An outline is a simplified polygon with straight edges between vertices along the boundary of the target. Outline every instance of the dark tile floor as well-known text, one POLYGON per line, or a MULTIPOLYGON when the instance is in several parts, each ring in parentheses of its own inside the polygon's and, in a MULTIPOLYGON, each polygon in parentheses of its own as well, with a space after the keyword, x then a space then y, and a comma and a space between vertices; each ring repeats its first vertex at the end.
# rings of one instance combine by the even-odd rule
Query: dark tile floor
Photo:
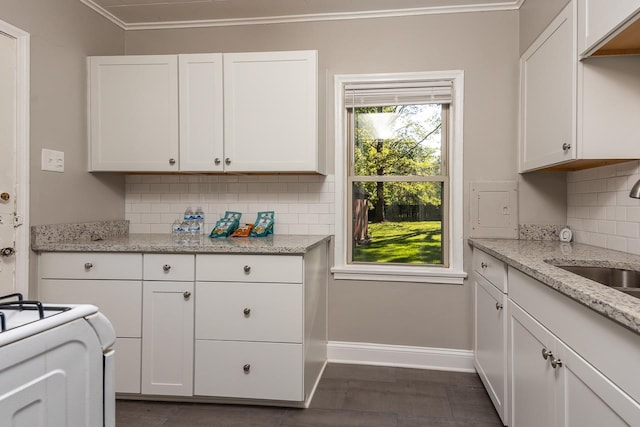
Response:
POLYGON ((500 427, 502 424, 478 376, 472 373, 459 373, 413 369, 356 365, 328 364, 310 407, 303 409, 232 405, 129 401, 117 401, 117 427, 177 426, 264 427, 278 426, 283 427, 329 426, 348 427, 352 426, 371 427, 500 427))

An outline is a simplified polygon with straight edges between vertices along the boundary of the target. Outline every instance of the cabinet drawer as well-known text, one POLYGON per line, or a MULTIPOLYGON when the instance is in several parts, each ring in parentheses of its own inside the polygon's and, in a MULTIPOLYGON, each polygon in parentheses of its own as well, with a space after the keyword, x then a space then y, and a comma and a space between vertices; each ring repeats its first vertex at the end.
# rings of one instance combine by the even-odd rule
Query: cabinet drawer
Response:
POLYGON ((196 339, 203 339, 265 341, 302 343, 303 312, 303 293, 301 284, 281 284, 229 282, 197 282, 196 287, 196 339))
POLYGON ((141 338, 117 338, 114 346, 115 354, 115 380, 116 392, 123 393, 140 393, 141 389, 141 338))
POLYGON ((194 281, 194 255, 158 254, 144 254, 144 280, 189 281, 194 281))
POLYGON ((477 274, 479 274, 485 278, 500 290, 503 292, 507 292, 507 272, 506 265, 498 259, 479 250, 473 250, 473 268, 477 274))
POLYGON ((302 256, 258 255, 197 255, 196 268, 196 281, 224 281, 257 282, 301 283, 303 274, 302 256))
POLYGON ((262 343, 196 340, 195 357, 195 373, 194 395, 275 400, 303 401, 303 353, 301 344, 262 343))
POLYGON ((64 279, 94 279, 129 280, 142 279, 142 254, 97 253, 84 252, 82 253, 44 253, 40 255, 39 264, 39 274, 41 278, 64 279))
POLYGON ((117 337, 141 337, 142 299, 142 281, 136 281, 73 280, 43 279, 40 283, 38 298, 44 302, 62 304, 91 304, 97 306, 102 313, 107 317, 114 327, 117 337))

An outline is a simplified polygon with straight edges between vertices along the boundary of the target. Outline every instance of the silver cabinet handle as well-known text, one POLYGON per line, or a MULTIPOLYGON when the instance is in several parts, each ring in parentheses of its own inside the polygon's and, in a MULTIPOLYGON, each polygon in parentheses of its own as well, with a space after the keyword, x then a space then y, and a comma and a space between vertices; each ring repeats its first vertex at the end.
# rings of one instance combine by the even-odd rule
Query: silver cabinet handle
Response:
POLYGON ((184 299, 186 300, 190 298, 191 294, 191 292, 189 291, 185 291, 183 294, 184 299))
POLYGON ((251 269, 251 267, 247 265, 245 265, 243 269, 245 273, 250 273, 251 269))
POLYGON ((543 359, 547 360, 548 358, 552 358, 553 361, 553 355, 552 351, 548 350, 545 348, 543 348, 542 351, 542 355, 543 359))
POLYGON ((571 146, 571 144, 565 143, 563 143, 562 146, 563 151, 567 151, 570 150, 571 146))
POLYGON ((231 162, 230 158, 225 158, 225 163, 226 165, 230 165, 231 163, 231 162))
POLYGON ((174 158, 170 158, 169 160, 169 164, 171 165, 175 165, 176 161, 174 158))
POLYGON ((552 356, 551 359, 550 363, 552 367, 552 368, 556 369, 562 367, 563 365, 563 363, 561 359, 556 359, 556 358, 552 356))
POLYGON ((164 264, 163 267, 162 266, 164 272, 169 272, 171 270, 171 266, 167 264, 164 264))
POLYGON ((86 270, 91 270, 89 269, 93 268, 93 264, 90 262, 88 262, 84 264, 85 271, 86 270))
POLYGON ((497 302, 496 302, 495 306, 496 310, 500 310, 503 309, 503 305, 501 303, 497 302))
POLYGON ((249 317, 251 312, 251 309, 249 308, 244 308, 243 313, 245 317, 249 317))
POLYGON ((483 268, 483 269, 488 267, 488 264, 484 262, 481 262, 481 268, 483 268))
POLYGON ((251 366, 250 364, 246 364, 243 366, 243 370, 245 374, 251 373, 250 372, 251 366))
POLYGON ((220 165, 221 161, 220 158, 215 158, 214 160, 214 164, 216 165, 220 165))

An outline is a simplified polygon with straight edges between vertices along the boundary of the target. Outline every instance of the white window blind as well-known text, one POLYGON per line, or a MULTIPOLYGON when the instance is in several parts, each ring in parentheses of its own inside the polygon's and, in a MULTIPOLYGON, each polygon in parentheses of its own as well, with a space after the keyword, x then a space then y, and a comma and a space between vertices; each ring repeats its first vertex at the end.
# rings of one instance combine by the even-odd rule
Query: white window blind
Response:
POLYGON ((360 107, 386 106, 391 105, 415 105, 436 103, 441 104, 451 104, 453 96, 453 89, 451 81, 419 81, 421 82, 379 83, 362 83, 350 84, 345 86, 345 107, 349 108, 360 107))

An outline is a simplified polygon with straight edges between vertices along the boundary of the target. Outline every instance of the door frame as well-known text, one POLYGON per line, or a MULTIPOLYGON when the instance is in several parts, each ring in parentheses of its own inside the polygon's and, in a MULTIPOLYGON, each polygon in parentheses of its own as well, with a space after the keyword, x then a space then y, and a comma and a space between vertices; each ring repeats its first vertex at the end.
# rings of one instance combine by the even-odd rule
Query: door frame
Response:
POLYGON ((30 250, 29 213, 29 189, 30 185, 29 162, 30 140, 29 132, 30 128, 30 108, 29 104, 30 94, 30 34, 0 19, 0 31, 16 40, 16 180, 16 218, 14 219, 15 233, 15 291, 27 296, 29 295, 30 250))

